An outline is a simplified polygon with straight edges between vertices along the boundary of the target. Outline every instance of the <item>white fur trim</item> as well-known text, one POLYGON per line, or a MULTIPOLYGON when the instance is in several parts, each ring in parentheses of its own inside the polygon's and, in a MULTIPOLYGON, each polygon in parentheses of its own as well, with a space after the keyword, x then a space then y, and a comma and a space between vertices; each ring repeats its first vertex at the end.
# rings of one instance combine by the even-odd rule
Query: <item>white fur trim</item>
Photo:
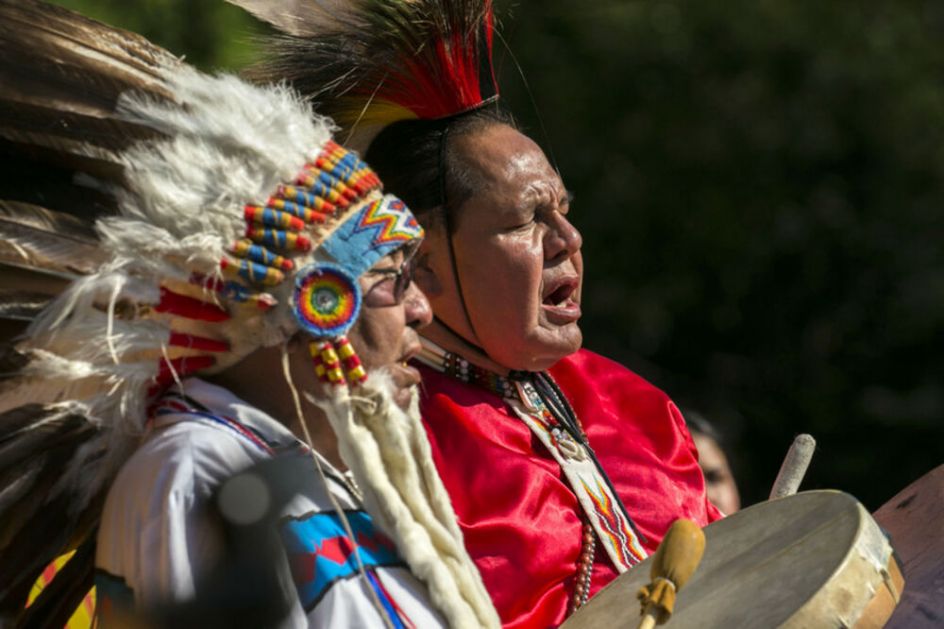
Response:
POLYGON ((427 584, 432 602, 445 616, 450 626, 459 628, 500 627, 500 621, 477 570, 467 552, 447 494, 435 469, 421 424, 415 399, 410 412, 404 412, 393 401, 393 383, 385 374, 374 371, 365 384, 350 394, 346 387, 334 392, 330 401, 318 403, 325 411, 338 439, 340 453, 363 493, 365 508, 392 539, 413 573, 427 584))

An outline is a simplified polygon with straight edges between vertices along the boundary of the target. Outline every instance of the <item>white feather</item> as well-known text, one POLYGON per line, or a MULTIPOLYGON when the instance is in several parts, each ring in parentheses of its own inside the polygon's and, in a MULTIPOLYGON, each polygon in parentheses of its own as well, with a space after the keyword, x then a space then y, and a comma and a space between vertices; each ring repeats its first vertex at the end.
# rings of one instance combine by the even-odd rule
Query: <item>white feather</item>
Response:
POLYGON ((360 2, 349 0, 227 0, 231 3, 241 7, 258 18, 271 24, 281 31, 297 36, 322 35, 335 29, 340 17, 351 20, 359 13, 354 9, 360 2))
POLYGON ((264 203, 279 183, 292 180, 330 138, 332 127, 326 118, 315 116, 308 104, 284 85, 254 86, 228 75, 211 77, 192 70, 169 74, 168 79, 184 108, 133 94, 122 95, 118 111, 130 120, 153 127, 169 135, 171 139, 161 142, 140 144, 125 153, 123 159, 128 171, 128 192, 121 195, 121 208, 125 216, 142 218, 179 239, 205 231, 231 240, 242 230, 242 207, 249 203, 264 203))
POLYGON ((331 137, 331 122, 313 114, 308 104, 284 85, 256 87, 231 76, 208 76, 175 64, 166 73, 167 88, 177 102, 160 101, 137 93, 126 93, 119 99, 118 116, 161 131, 164 137, 135 144, 119 157, 125 169, 124 187, 108 187, 119 200, 119 215, 99 221, 96 226, 107 262, 93 274, 73 282, 31 326, 20 348, 31 360, 18 377, 0 391, 0 412, 26 403, 81 403, 82 413, 101 430, 79 448, 56 490, 70 488, 80 494, 78 509, 107 484, 132 451, 144 427, 149 393, 167 350, 170 329, 228 341, 232 350, 216 355, 220 369, 239 360, 260 345, 281 342, 294 329, 284 295, 274 313, 232 303, 219 303, 217 294, 187 283, 194 272, 219 277, 219 263, 227 247, 245 231, 244 205, 264 204, 280 183, 294 179, 331 137), (212 323, 156 312, 162 287, 216 303, 230 312, 228 321, 212 323))

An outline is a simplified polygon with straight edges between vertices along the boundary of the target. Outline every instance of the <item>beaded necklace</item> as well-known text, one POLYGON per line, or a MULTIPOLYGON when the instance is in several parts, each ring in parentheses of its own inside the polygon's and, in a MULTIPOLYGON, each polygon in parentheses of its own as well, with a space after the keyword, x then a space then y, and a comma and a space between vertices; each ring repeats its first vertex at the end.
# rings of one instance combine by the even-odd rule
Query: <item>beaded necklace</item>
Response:
POLYGON ((501 376, 471 363, 457 354, 445 350, 425 340, 418 359, 425 364, 462 382, 479 386, 488 390, 503 398, 515 399, 519 396, 511 378, 501 376))

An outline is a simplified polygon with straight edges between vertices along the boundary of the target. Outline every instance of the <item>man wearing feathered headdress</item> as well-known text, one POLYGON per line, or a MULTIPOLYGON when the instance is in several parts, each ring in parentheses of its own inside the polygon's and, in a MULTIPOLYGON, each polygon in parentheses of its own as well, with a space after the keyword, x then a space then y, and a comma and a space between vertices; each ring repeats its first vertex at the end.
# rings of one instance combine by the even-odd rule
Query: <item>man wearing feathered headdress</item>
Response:
POLYGON ((401 200, 383 192, 379 177, 357 156, 332 141, 332 125, 284 86, 255 87, 231 76, 206 76, 143 39, 35 0, 0 1, 0 69, 4 82, 0 150, 32 176, 4 182, 0 199, 6 308, 28 313, 32 305, 15 281, 68 275, 72 281, 41 311, 17 344, 16 365, 0 392, 0 624, 11 618, 30 626, 61 624, 94 578, 103 624, 134 622, 273 626, 498 626, 497 617, 463 542, 451 507, 432 462, 416 406, 417 370, 405 364, 420 351, 416 329, 430 322, 429 303, 412 282, 416 250, 425 232, 401 200), (51 558, 72 548, 76 553, 39 599, 23 612, 26 591, 51 558), (273 585, 286 604, 262 603, 275 616, 256 616, 257 583, 273 585), (247 567, 226 553, 259 557, 259 548, 277 552, 247 567), (98 216, 93 230, 79 217, 98 216))
POLYGON ((720 515, 707 501, 693 443, 678 410, 666 395, 619 364, 581 348, 580 309, 582 279, 581 236, 569 219, 570 201, 560 177, 535 143, 519 131, 500 105, 491 59, 493 22, 491 0, 363 0, 298 0, 291 2, 232 0, 283 30, 265 63, 254 71, 257 77, 286 79, 343 123, 345 141, 363 150, 389 187, 409 203, 427 230, 416 277, 433 304, 434 322, 424 330, 422 413, 439 471, 452 498, 470 552, 506 625, 520 627, 556 626, 598 590, 654 550, 672 521, 683 516, 705 525, 720 515))

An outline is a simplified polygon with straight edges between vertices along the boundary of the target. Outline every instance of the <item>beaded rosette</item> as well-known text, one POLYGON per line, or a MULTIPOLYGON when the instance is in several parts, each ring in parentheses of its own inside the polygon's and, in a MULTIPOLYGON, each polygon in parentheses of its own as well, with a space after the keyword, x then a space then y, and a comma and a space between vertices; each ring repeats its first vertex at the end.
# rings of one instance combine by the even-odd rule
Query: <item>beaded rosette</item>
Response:
MULTIPOLYGON (((246 236, 231 247, 229 252, 239 260, 223 259, 222 268, 255 286, 274 286, 286 280, 285 272, 295 270, 295 263, 287 257, 292 252, 306 253, 312 249, 311 232, 322 236, 318 251, 331 261, 315 261, 303 267, 295 274, 290 306, 297 324, 313 338, 309 348, 320 380, 336 385, 362 383, 366 378, 366 372, 346 335, 359 316, 363 297, 357 279, 380 259, 412 241, 423 238, 423 229, 402 201, 390 195, 381 196, 379 178, 357 155, 329 141, 316 159, 305 166, 292 185, 282 185, 264 206, 245 206, 246 236)), ((235 295, 264 302, 269 300, 231 285, 228 289, 235 295)))

